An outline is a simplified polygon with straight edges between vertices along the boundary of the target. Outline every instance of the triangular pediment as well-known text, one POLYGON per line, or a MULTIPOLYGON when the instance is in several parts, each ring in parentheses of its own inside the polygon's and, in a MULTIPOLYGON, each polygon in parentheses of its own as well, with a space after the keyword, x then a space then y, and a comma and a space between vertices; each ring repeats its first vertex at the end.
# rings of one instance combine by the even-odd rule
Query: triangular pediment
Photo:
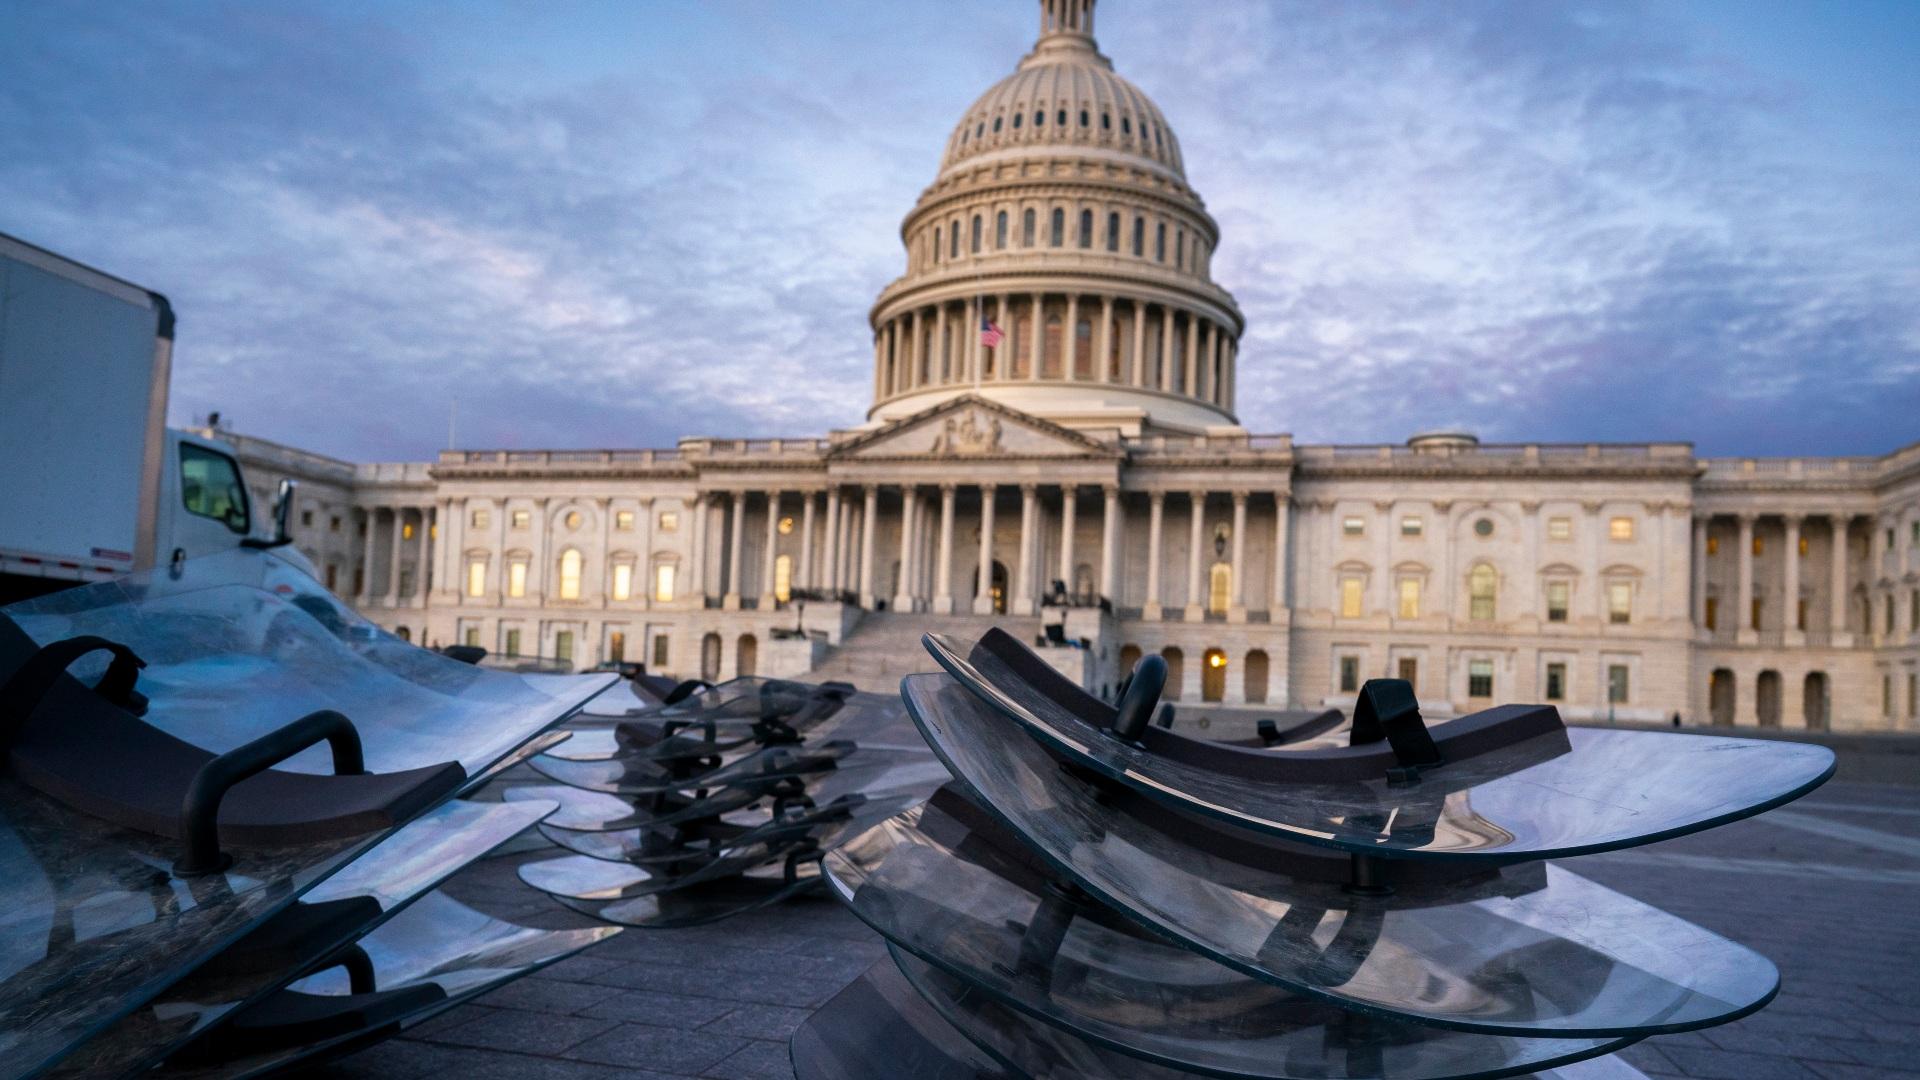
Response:
POLYGON ((969 394, 950 400, 916 414, 895 421, 836 446, 830 456, 840 460, 958 459, 1107 458, 1119 456, 1118 449, 1091 437, 990 400, 969 394))

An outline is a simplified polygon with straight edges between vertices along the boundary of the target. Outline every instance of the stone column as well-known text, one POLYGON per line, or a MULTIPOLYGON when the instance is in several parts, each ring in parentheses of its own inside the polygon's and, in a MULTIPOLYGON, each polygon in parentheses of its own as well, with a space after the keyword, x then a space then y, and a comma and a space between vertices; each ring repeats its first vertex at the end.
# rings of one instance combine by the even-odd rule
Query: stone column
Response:
POLYGON ((996 485, 986 484, 980 487, 982 504, 977 579, 973 608, 975 614, 988 615, 993 613, 991 589, 991 572, 993 561, 994 504, 996 492, 996 485))
POLYGON ((1115 591, 1116 558, 1123 522, 1119 487, 1115 485, 1106 485, 1102 488, 1104 500, 1101 557, 1099 584, 1100 596, 1107 598, 1114 607, 1120 606, 1115 591))
POLYGON ((1010 295, 1003 293, 997 296, 997 315, 995 322, 1002 332, 1002 343, 994 348, 994 358, 996 362, 995 381, 1005 381, 1012 378, 1012 354, 1017 351, 1014 336, 1015 328, 1011 325, 1008 317, 1010 308, 1010 295), (1004 348, 1006 352, 1000 352, 1004 348))
POLYGON ((1752 556, 1752 543, 1755 514, 1743 512, 1738 515, 1738 531, 1737 546, 1738 562, 1737 609, 1735 614, 1736 640, 1742 643, 1757 643, 1757 634, 1752 624, 1753 569, 1752 556))
POLYGON ((1139 387, 1144 385, 1145 373, 1144 353, 1145 333, 1145 303, 1135 300, 1131 304, 1132 355, 1130 359, 1127 381, 1132 386, 1139 387))
POLYGON ((942 382, 951 380, 953 374, 951 368, 951 352, 947 321, 947 303, 943 302, 936 306, 935 325, 935 337, 937 342, 936 355, 929 359, 930 380, 942 382))
POLYGON ((1187 587, 1187 601, 1184 612, 1185 621, 1198 622, 1204 619, 1208 599, 1203 589, 1202 546, 1204 542, 1204 521, 1206 493, 1197 491, 1190 493, 1190 532, 1187 587))
POLYGON ((1078 319, 1078 293, 1068 293, 1065 321, 1063 325, 1063 349, 1062 368, 1063 378, 1070 381, 1076 378, 1076 369, 1078 349, 1077 323, 1078 319))
POLYGON ((1161 590, 1162 534, 1165 493, 1156 491, 1149 494, 1149 533, 1147 579, 1147 598, 1143 611, 1143 618, 1150 620, 1157 620, 1163 617, 1161 590))
POLYGON ((1174 330, 1177 313, 1171 307, 1163 306, 1162 311, 1161 334, 1162 338, 1160 359, 1161 365, 1158 389, 1169 392, 1173 389, 1172 377, 1174 330))
POLYGON ((1201 350, 1202 362, 1202 377, 1196 382, 1200 393, 1207 401, 1213 401, 1217 396, 1218 370, 1218 334, 1216 324, 1209 320, 1205 324, 1204 343, 1201 350))
POLYGON ((781 492, 769 490, 766 494, 767 512, 767 521, 761 573, 759 609, 763 611, 773 610, 777 602, 775 587, 778 535, 778 525, 781 513, 781 492))
POLYGON ((1290 513, 1288 492, 1279 491, 1275 493, 1276 511, 1273 575, 1270 585, 1269 625, 1279 624, 1288 613, 1287 594, 1289 521, 1290 513))
MULTIPOLYGON (((696 607, 704 607, 707 585, 708 556, 707 535, 709 511, 706 492, 697 492, 689 508, 691 519, 687 524, 690 531, 689 572, 685 591, 696 607)), ((652 597, 653 584, 649 582, 648 595, 652 597)))
POLYGON ((551 523, 548 518, 549 497, 536 498, 532 518, 534 529, 534 542, 530 568, 529 593, 543 605, 548 598, 549 564, 552 560, 550 531, 551 523))
POLYGON ((877 517, 878 487, 870 484, 865 486, 861 528, 859 591, 861 607, 871 610, 875 607, 874 576, 874 542, 877 517))
POLYGON ((732 526, 729 536, 724 539, 727 552, 727 577, 722 605, 725 610, 738 610, 741 606, 741 585, 744 539, 746 493, 734 491, 731 495, 732 505, 732 526))
POLYGON ((821 576, 822 586, 830 596, 838 591, 840 586, 839 562, 840 546, 839 532, 841 511, 838 487, 828 487, 826 498, 821 576))
POLYGON ((443 499, 437 501, 435 511, 436 523, 444 535, 435 538, 432 551, 433 567, 431 582, 434 591, 443 594, 448 592, 455 576, 455 571, 452 565, 452 552, 457 551, 455 500, 443 499))
POLYGON ((892 599, 892 606, 895 611, 910 612, 915 610, 916 540, 919 494, 916 486, 909 484, 903 487, 899 550, 900 570, 896 593, 892 599))
POLYGON ((1032 330, 1028 378, 1039 378, 1042 369, 1044 342, 1044 301, 1043 294, 1036 292, 1030 297, 1032 330))
POLYGON ((1021 484, 1022 510, 1019 548, 1017 556, 1016 587, 1014 601, 1010 607, 1011 613, 1018 615, 1032 615, 1035 611, 1032 576, 1034 552, 1034 525, 1037 508, 1037 487, 1032 484, 1021 484))
POLYGON ((1848 543, 1849 519, 1847 515, 1835 513, 1830 515, 1832 538, 1832 552, 1830 558, 1830 614, 1829 623, 1832 646, 1849 646, 1852 642, 1847 618, 1850 598, 1848 587, 1848 543))
POLYGON ((1889 552, 1886 536, 1891 527, 1891 519, 1885 515, 1869 517, 1869 558, 1865 583, 1867 591, 1867 630, 1873 644, 1886 643, 1887 625, 1883 614, 1891 603, 1891 596, 1882 594, 1879 583, 1888 576, 1886 565, 1889 552))
POLYGON ((373 593, 373 581, 375 566, 375 543, 377 531, 378 508, 370 508, 366 510, 365 534, 363 540, 363 561, 359 587, 356 591, 359 606, 365 607, 370 604, 373 593))
POLYGON ((1104 383, 1110 381, 1109 367, 1111 362, 1112 344, 1113 296, 1107 295, 1101 298, 1101 321, 1099 333, 1095 337, 1095 354, 1093 358, 1092 367, 1096 381, 1104 383))
MULTIPOLYGON (((656 604, 657 572, 653 564, 652 551, 654 523, 653 499, 644 497, 637 500, 636 513, 639 524, 635 555, 635 591, 630 593, 630 600, 639 602, 640 606, 650 610, 656 604)), ((689 564, 687 581, 677 581, 675 594, 694 592, 692 568, 689 564)), ((688 527, 691 533, 695 526, 690 521, 688 527)))
POLYGON ((1247 610, 1245 602, 1245 583, 1247 567, 1245 554, 1246 514, 1249 491, 1236 490, 1231 493, 1233 512, 1231 528, 1231 576, 1228 621, 1234 623, 1244 623, 1247 619, 1247 610))
POLYGON ((1197 397, 1199 385, 1199 327, 1197 318, 1189 312, 1184 347, 1185 354, 1184 393, 1190 397, 1197 397))
POLYGON ((397 507, 392 511, 393 519, 390 539, 389 564, 384 603, 390 608, 398 606, 400 568, 403 549, 403 539, 404 521, 406 511, 404 507, 397 507))
POLYGON ((418 545, 415 586, 412 607, 427 608, 429 590, 432 583, 430 569, 432 565, 433 537, 435 522, 430 515, 432 508, 422 505, 419 509, 420 523, 417 537, 418 545))
POLYGON ((940 511, 941 515, 938 543, 937 571, 932 611, 939 614, 952 614, 955 609, 952 587, 953 542, 956 490, 956 486, 950 483, 940 485, 940 511))
POLYGON ((1708 574, 1708 560, 1707 543, 1711 520, 1710 516, 1695 516, 1693 520, 1693 556, 1694 576, 1691 582, 1692 621, 1697 631, 1705 632, 1706 627, 1706 609, 1708 574))
POLYGON ((1063 484, 1062 491, 1061 542, 1058 580, 1065 584, 1071 594, 1074 587, 1074 532, 1076 527, 1077 505, 1077 485, 1063 484))
POLYGON ((816 493, 809 490, 801 492, 803 499, 801 530, 801 552, 794 574, 796 588, 812 589, 815 584, 814 565, 815 543, 814 538, 816 493))
POLYGON ((923 308, 916 307, 913 312, 910 332, 912 337, 909 353, 909 370, 906 382, 909 389, 915 389, 921 385, 923 365, 925 361, 924 351, 923 308))
POLYGON ((1794 513, 1784 514, 1785 538, 1783 557, 1783 598, 1782 623, 1785 643, 1789 645, 1804 645, 1805 636, 1798 619, 1800 596, 1800 554, 1799 550, 1802 516, 1794 513))

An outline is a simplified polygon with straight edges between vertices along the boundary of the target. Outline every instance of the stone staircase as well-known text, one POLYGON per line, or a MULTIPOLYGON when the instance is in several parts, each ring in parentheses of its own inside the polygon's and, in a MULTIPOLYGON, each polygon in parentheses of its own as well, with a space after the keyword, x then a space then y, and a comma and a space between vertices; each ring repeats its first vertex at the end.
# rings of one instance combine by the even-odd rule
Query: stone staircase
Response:
POLYGON ((885 694, 896 694, 900 680, 910 674, 939 669, 920 642, 921 634, 931 631, 970 641, 996 626, 1030 641, 1040 630, 1038 617, 949 615, 923 613, 867 612, 849 635, 805 678, 812 683, 833 680, 851 682, 860 690, 885 694))

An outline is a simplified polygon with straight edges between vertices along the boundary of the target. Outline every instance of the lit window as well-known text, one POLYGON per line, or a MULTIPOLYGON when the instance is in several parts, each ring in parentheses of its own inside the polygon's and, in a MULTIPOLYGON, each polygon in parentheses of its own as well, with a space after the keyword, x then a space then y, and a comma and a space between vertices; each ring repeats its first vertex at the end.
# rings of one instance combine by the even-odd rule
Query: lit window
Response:
POLYGON ((1416 516, 1411 516, 1402 518, 1401 525, 1401 532, 1403 536, 1416 537, 1423 535, 1423 518, 1416 516))
POLYGON ((631 531, 635 522, 635 515, 633 511, 616 511, 615 516, 615 529, 621 531, 631 531))
POLYGON ((1354 692, 1358 690, 1359 678, 1359 658, 1351 656, 1344 656, 1339 659, 1340 683, 1340 690, 1344 692, 1354 692))
POLYGON ((1493 694, 1493 665, 1491 660, 1474 660, 1469 662, 1468 697, 1473 698, 1490 698, 1493 694))
POLYGON ((1402 578, 1399 582, 1399 617, 1409 619, 1418 618, 1420 614, 1420 581, 1416 578, 1402 578))
MULTIPOLYGON (((477 529, 483 529, 488 527, 490 520, 488 510, 478 509, 471 512, 470 517, 470 527, 477 529)), ((338 523, 336 518, 336 532, 338 523)))
POLYGON ((1365 521, 1362 517, 1350 516, 1343 519, 1342 528, 1343 534, 1350 537, 1361 536, 1365 534, 1365 521))
POLYGON ((1807 537, 1801 536, 1798 542, 1798 554, 1803 557, 1809 555, 1809 542, 1807 537))
POLYGON ((787 535, 791 534, 795 526, 795 522, 793 516, 784 516, 779 520, 777 528, 780 535, 787 535))
POLYGON ((1343 577, 1340 582, 1341 616, 1345 618, 1359 618, 1362 611, 1362 580, 1357 577, 1343 577))
POLYGON ((1546 589, 1547 597, 1547 617, 1549 622, 1566 622, 1568 617, 1570 588, 1569 583, 1562 581, 1548 582, 1546 589))
POLYGON ((1477 621, 1489 621, 1494 619, 1496 611, 1496 574, 1490 566, 1481 563, 1471 571, 1469 580, 1470 592, 1470 618, 1477 621))
POLYGON ((613 631, 609 633, 607 656, 608 660, 615 663, 624 662, 624 633, 619 631, 613 631))
POLYGON ((511 527, 516 530, 529 528, 531 524, 531 512, 527 510, 512 510, 510 518, 511 527))
POLYGON ((481 597, 485 595, 486 589, 486 575, 487 565, 484 559, 474 559, 469 562, 468 571, 467 594, 471 597, 481 597))
POLYGON ((554 658, 559 661, 571 661, 573 657, 573 633, 569 631, 559 631, 555 633, 554 650, 554 658))
POLYGON ((1714 630, 1717 626, 1717 620, 1718 598, 1710 596, 1705 601, 1705 625, 1708 630, 1714 630))
POLYGON ((1546 672, 1544 694, 1546 701, 1563 701, 1566 694, 1566 667, 1564 663, 1555 662, 1546 665, 1546 672))
POLYGON ((777 601, 784 603, 791 599, 792 556, 782 554, 775 559, 774 587, 773 592, 777 601))
POLYGON ((1756 534, 1752 538, 1752 551, 1753 555, 1758 556, 1763 555, 1765 547, 1764 537, 1756 534))
POLYGON ((658 602, 668 602, 674 600, 675 590, 675 564, 662 564, 656 568, 656 576, 654 594, 654 599, 658 602))
POLYGON ((1608 585, 1608 595, 1609 621, 1616 624, 1630 623, 1631 619, 1631 603, 1632 589, 1630 583, 1616 582, 1608 585))
POLYGON ((1494 532, 1494 525, 1491 519, 1487 518, 1481 518, 1474 523, 1473 530, 1476 535, 1483 538, 1488 537, 1494 532))
POLYGON ((1719 544, 1719 538, 1714 536, 1708 536, 1706 543, 1706 551, 1709 556, 1714 556, 1718 554, 1719 544))
POLYGON ((516 657, 520 656, 521 631, 517 629, 509 629, 504 632, 504 653, 509 657, 516 657))
POLYGON ((1626 704, 1629 700, 1629 669, 1627 665, 1608 665, 1608 700, 1610 704, 1626 704))
POLYGON ((523 561, 514 561, 509 564, 508 596, 516 598, 524 597, 526 588, 527 570, 527 563, 523 561))
POLYGON ((1634 537, 1634 520, 1630 517, 1613 517, 1609 523, 1609 536, 1612 541, 1631 541, 1634 537))
POLYGON ((577 530, 581 525, 583 521, 582 515, 577 511, 570 511, 564 519, 565 527, 570 530, 577 530))
POLYGON ((415 525, 411 522, 402 524, 402 540, 412 540, 415 535, 415 525))
POLYGON ((579 551, 570 549, 563 553, 560 562, 560 575, 559 590, 560 598, 564 600, 576 600, 580 598, 583 559, 579 551))
POLYGON ((1566 541, 1572 539, 1572 523, 1569 517, 1553 517, 1548 520, 1548 539, 1556 541, 1566 541))
POLYGON ((679 516, 677 512, 668 511, 660 513, 658 523, 659 531, 663 533, 672 533, 677 531, 679 516))
POLYGON ((632 576, 633 567, 626 563, 621 563, 614 566, 612 572, 612 599, 626 601, 631 598, 632 576))

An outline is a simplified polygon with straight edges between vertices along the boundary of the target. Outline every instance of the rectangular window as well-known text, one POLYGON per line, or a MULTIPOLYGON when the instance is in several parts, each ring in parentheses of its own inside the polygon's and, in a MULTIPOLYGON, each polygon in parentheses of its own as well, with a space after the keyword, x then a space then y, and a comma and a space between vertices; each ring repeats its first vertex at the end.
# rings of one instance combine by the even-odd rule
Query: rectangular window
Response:
POLYGON ((531 524, 531 512, 527 510, 512 510, 510 518, 511 527, 517 530, 530 528, 531 524))
POLYGON ((490 520, 488 511, 484 509, 476 509, 470 513, 470 527, 477 529, 483 529, 488 527, 490 520))
POLYGON ((1765 547, 1765 538, 1757 534, 1752 537, 1752 554, 1756 556, 1764 555, 1765 547))
POLYGON ((1632 587, 1630 583, 1616 582, 1608 585, 1609 622, 1617 624, 1630 623, 1631 617, 1632 587))
POLYGON ((631 531, 635 523, 635 515, 633 511, 622 510, 615 512, 615 528, 619 531, 631 531))
POLYGON ((608 646, 608 661, 615 663, 624 662, 624 633, 619 631, 613 631, 609 633, 608 646))
POLYGON ((480 643, 480 627, 467 627, 464 632, 464 644, 471 647, 479 647, 480 643))
MULTIPOLYGON (((1910 592, 1910 612, 1909 625, 1910 629, 1916 632, 1920 632, 1920 588, 1910 592)), ((1801 628, 1804 629, 1804 614, 1801 628)), ((1803 599, 1802 603, 1803 609, 1805 604, 1803 599)))
POLYGON ((1416 516, 1403 517, 1401 524, 1401 532, 1403 536, 1416 537, 1423 535, 1423 518, 1416 516))
POLYGON ((1719 541, 1718 537, 1712 536, 1708 536, 1706 542, 1706 553, 1710 556, 1718 555, 1719 541))
POLYGON ((1356 537, 1365 535, 1365 519, 1356 515, 1343 518, 1342 527, 1343 534, 1350 537, 1356 537))
POLYGON ((1757 630, 1761 628, 1764 601, 1756 596, 1751 603, 1751 628, 1757 630))
POLYGON ((560 562, 559 577, 559 598, 565 600, 578 600, 581 596, 583 569, 583 561, 577 551, 569 550, 563 554, 560 562))
POLYGON ((1569 517, 1551 517, 1548 522, 1548 539, 1556 541, 1563 541, 1570 540, 1572 536, 1572 523, 1569 517))
POLYGON ((412 540, 415 535, 415 526, 412 522, 402 523, 402 540, 412 540))
POLYGON ((524 597, 526 592, 527 572, 527 564, 523 561, 513 561, 509 566, 508 596, 515 598, 524 597))
POLYGON ((1803 558, 1809 554, 1809 542, 1807 537, 1801 536, 1798 542, 1798 552, 1803 558))
POLYGON ((1634 537, 1634 519, 1630 517, 1613 517, 1609 523, 1609 536, 1612 541, 1631 541, 1634 537))
POLYGON ((507 657, 518 657, 520 653, 521 631, 517 629, 507 629, 504 634, 504 652, 507 657))
POLYGON ((1708 596, 1705 602, 1705 625, 1708 630, 1713 630, 1717 628, 1717 615, 1718 601, 1716 597, 1708 596))
POLYGON ((474 559, 469 562, 468 571, 467 594, 471 597, 481 597, 485 595, 486 589, 486 561, 481 559, 474 559))
POLYGON ((1804 631, 1807 625, 1808 601, 1804 598, 1797 601, 1796 624, 1796 629, 1804 631))
POLYGON ((1565 699, 1566 691, 1566 664, 1555 662, 1546 665, 1545 686, 1544 694, 1547 701, 1560 701, 1565 699))
POLYGON ((1345 618, 1359 618, 1362 611, 1362 580, 1357 577, 1346 577, 1341 579, 1340 587, 1341 609, 1341 616, 1345 618))
POLYGON ((313 515, 311 510, 301 511, 301 523, 303 527, 311 527, 313 524, 313 515))
POLYGON ((1892 675, 1883 675, 1882 698, 1883 715, 1889 718, 1893 716, 1893 702, 1892 675))
POLYGON ((1399 678, 1418 689, 1418 659, 1410 657, 1403 657, 1398 660, 1397 671, 1399 678))
POLYGON ((678 512, 668 511, 660 512, 658 523, 659 531, 665 533, 677 532, 679 517, 678 512))
POLYGON ((573 642, 574 636, 571 631, 560 631, 555 634, 554 645, 554 653, 555 659, 563 662, 573 660, 573 642))
POLYGON ((1895 624, 1895 610, 1894 599, 1890 594, 1885 601, 1884 610, 1884 633, 1890 635, 1894 632, 1895 624))
POLYGON ((329 531, 337 533, 340 531, 341 519, 338 515, 330 517, 329 531))
POLYGON ((627 600, 631 598, 632 576, 632 565, 624 563, 614 565, 612 575, 612 598, 616 600, 627 600))
POLYGON ((338 572, 338 565, 330 563, 326 567, 325 574, 326 588, 330 591, 335 591, 337 588, 338 572))
POLYGON ((1416 578, 1402 578, 1399 583, 1399 616, 1408 620, 1420 617, 1420 581, 1416 578))
POLYGON ((652 664, 656 669, 665 669, 669 661, 669 650, 670 636, 664 633, 655 635, 653 641, 652 664))
POLYGON ((1608 700, 1610 704, 1626 704, 1629 700, 1629 669, 1627 665, 1615 664, 1608 666, 1608 700))
POLYGON ((1910 718, 1920 714, 1920 674, 1909 673, 1907 677, 1907 713, 1910 718))
POLYGON ((1490 698, 1493 694, 1493 665, 1491 660, 1475 660, 1469 662, 1468 696, 1472 698, 1490 698))
POLYGON ((675 565, 670 563, 657 566, 654 594, 655 602, 668 602, 674 600, 675 590, 675 565))
POLYGON ((1358 657, 1350 656, 1344 656, 1339 659, 1340 682, 1340 691, 1345 692, 1357 692, 1359 685, 1359 673, 1360 663, 1358 657))
POLYGON ((1563 623, 1567 621, 1569 607, 1570 585, 1563 581, 1548 582, 1546 587, 1547 601, 1547 617, 1549 622, 1563 623))

